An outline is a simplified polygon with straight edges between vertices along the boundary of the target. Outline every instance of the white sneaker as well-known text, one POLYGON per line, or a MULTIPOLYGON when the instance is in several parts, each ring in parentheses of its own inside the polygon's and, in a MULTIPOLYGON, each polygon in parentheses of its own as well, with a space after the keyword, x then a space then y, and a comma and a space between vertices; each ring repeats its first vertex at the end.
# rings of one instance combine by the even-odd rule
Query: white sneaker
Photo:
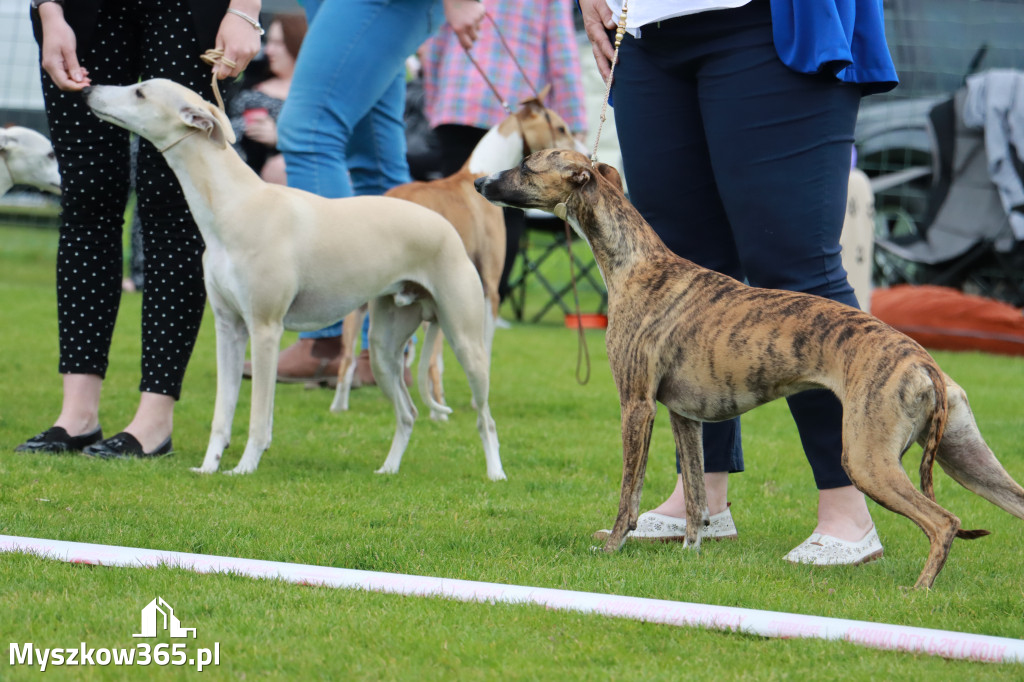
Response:
POLYGON ((883 554, 883 548, 874 526, 861 540, 854 542, 844 541, 834 537, 817 533, 813 533, 809 538, 792 550, 783 558, 787 561, 797 564, 830 565, 858 565, 881 558, 883 554))
MULTIPOLYGON (((686 520, 653 512, 645 512, 638 516, 636 529, 627 534, 627 539, 661 542, 685 542, 686 520)), ((724 511, 709 517, 705 516, 709 523, 702 528, 701 539, 717 540, 738 538, 738 534, 729 507, 724 511)), ((601 529, 592 536, 596 539, 605 541, 612 530, 601 529)))

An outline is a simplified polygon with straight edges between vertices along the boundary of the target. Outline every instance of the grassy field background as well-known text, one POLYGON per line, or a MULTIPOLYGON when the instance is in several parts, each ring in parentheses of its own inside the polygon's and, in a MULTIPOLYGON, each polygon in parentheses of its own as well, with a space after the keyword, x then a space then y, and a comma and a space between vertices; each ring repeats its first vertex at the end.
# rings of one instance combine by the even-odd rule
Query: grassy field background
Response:
MULTIPOLYGON (((0 300, 3 309, 0 412, 0 534, 90 542, 708 603, 1024 638, 1024 525, 937 472, 936 498, 972 528, 989 528, 994 535, 970 543, 958 540, 932 592, 908 592, 924 562, 928 542, 912 522, 870 504, 887 555, 871 565, 825 569, 789 565, 780 558, 814 526, 816 494, 795 430, 781 401, 744 416, 747 471, 730 479, 739 541, 704 545, 700 556, 673 545, 628 545, 614 557, 592 553, 591 533, 615 518, 621 469, 617 399, 599 331, 587 333, 594 375, 586 387, 574 381, 577 337, 554 314, 544 323, 499 330, 495 342, 491 401, 508 482, 488 482, 466 381, 449 354, 445 386, 455 412, 448 424, 435 424, 421 414, 398 476, 374 475, 385 456, 394 428, 392 410, 375 387, 354 391, 350 413, 331 415, 329 391, 278 386, 273 445, 253 476, 198 476, 187 470, 202 460, 213 409, 215 360, 212 317, 206 317, 176 414, 175 456, 155 461, 104 462, 78 456, 15 455, 14 446, 52 423, 60 406, 53 265, 57 234, 46 229, 0 229, 0 300)), ((1022 679, 1024 667, 949 661, 810 640, 778 640, 556 612, 537 607, 471 604, 300 586, 228 576, 200 576, 176 569, 114 569, 68 565, 21 555, 0 555, 0 680, 36 679, 38 670, 8 665, 7 645, 32 641, 41 647, 134 647, 140 609, 158 595, 173 605, 184 626, 199 628, 196 646, 220 645, 221 664, 202 673, 207 679, 805 679, 1022 679)), ((1010 473, 1024 481, 1024 359, 936 352, 939 362, 969 393, 981 430, 1010 473)), ((129 421, 137 400, 140 296, 127 295, 122 304, 100 418, 111 435, 129 421)), ((661 500, 675 482, 668 416, 661 410, 656 426, 643 509, 661 500)), ((150 668, 49 668, 58 679, 149 679, 150 668)), ((245 443, 249 400, 245 383, 225 468, 233 467, 245 443)), ((168 667, 158 673, 169 678, 192 677, 189 669, 168 667)), ((904 465, 916 472, 917 452, 911 451, 904 465)))

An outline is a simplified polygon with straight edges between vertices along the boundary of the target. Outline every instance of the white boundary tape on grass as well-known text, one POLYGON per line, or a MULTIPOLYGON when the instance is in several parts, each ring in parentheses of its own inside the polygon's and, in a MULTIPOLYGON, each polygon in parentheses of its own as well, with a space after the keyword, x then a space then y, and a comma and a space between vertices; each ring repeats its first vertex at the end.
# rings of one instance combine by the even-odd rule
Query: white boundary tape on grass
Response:
POLYGON ((0 552, 18 552, 73 563, 120 567, 176 567, 200 573, 222 573, 283 580, 293 583, 355 589, 404 595, 438 597, 467 602, 533 604, 556 610, 574 611, 655 623, 734 631, 765 637, 841 640, 876 648, 987 662, 1024 662, 1024 640, 872 622, 595 593, 327 567, 156 550, 0 535, 0 552))

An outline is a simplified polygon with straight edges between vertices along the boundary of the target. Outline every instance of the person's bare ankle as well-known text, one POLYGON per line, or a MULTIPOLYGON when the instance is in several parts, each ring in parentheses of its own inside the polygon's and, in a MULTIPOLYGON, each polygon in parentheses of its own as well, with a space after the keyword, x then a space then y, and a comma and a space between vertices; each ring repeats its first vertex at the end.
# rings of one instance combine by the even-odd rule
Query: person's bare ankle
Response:
POLYGON ((874 525, 863 496, 853 485, 840 488, 821 490, 819 494, 818 521, 814 532, 834 537, 847 542, 855 542, 863 539, 870 531, 874 525))
POLYGON ((670 497, 657 507, 649 511, 674 518, 683 519, 687 518, 685 507, 685 501, 678 501, 672 497, 670 497))
POLYGON ((54 424, 54 426, 62 428, 67 432, 69 436, 75 437, 94 432, 99 426, 98 416, 92 416, 68 417, 61 415, 54 424))

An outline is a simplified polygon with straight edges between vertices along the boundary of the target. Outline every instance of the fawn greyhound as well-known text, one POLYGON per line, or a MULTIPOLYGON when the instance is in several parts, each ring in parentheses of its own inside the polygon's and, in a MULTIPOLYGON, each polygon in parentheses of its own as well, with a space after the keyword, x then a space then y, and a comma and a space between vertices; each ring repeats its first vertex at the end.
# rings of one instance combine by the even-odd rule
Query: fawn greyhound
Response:
MULTIPOLYGON (((476 179, 519 163, 526 154, 548 148, 583 149, 561 117, 542 103, 550 90, 549 84, 535 97, 523 101, 517 110, 488 131, 480 140, 461 169, 447 177, 427 182, 420 181, 403 184, 388 191, 385 195, 409 200, 439 212, 454 225, 479 272, 490 307, 487 329, 487 343, 490 348, 499 306, 499 283, 506 258, 506 238, 503 212, 475 192, 473 184, 476 179)), ((332 412, 347 410, 353 378, 355 335, 361 325, 361 311, 355 311, 347 318, 343 327, 343 348, 332 412)), ((425 376, 437 404, 445 404, 441 379, 443 370, 440 336, 432 349, 426 346, 421 361, 420 382, 425 376), (429 355, 429 366, 423 362, 429 355)), ((436 420, 447 420, 447 413, 431 409, 430 417, 436 420)))
MULTIPOLYGON (((1024 518, 1024 491, 1000 465, 978 431, 964 391, 941 371, 922 346, 868 314, 829 300, 801 293, 753 288, 672 254, 623 194, 617 171, 577 153, 557 150, 529 155, 519 167, 477 181, 477 188, 486 198, 501 205, 545 209, 565 218, 592 248, 608 288, 607 351, 621 402, 624 468, 618 515, 604 550, 617 551, 636 522, 657 400, 669 409, 690 519, 702 518, 706 504, 700 422, 729 419, 769 401, 810 388, 830 388, 844 404, 842 464, 855 485, 878 503, 913 520, 930 539, 930 554, 915 586, 929 588, 945 563, 954 537, 972 539, 988 532, 961 530, 958 518, 934 502, 932 467, 935 459, 954 480, 1017 517, 1024 518), (924 447, 920 469, 922 493, 916 490, 900 464, 903 453, 915 440, 924 447)), ((700 529, 697 523, 686 525, 686 545, 699 548, 700 529)))
POLYGON ((397 423, 391 449, 379 473, 397 473, 417 412, 403 381, 402 354, 405 343, 423 320, 437 321, 430 329, 442 328, 467 374, 478 413, 477 425, 483 444, 489 478, 505 479, 499 456, 496 429, 488 407, 489 363, 484 340, 485 302, 479 278, 454 227, 437 213, 404 200, 382 197, 330 199, 262 181, 231 148, 231 126, 221 111, 192 91, 169 80, 155 79, 124 87, 97 86, 87 89, 86 101, 97 117, 135 132, 156 145, 177 177, 207 247, 203 258, 206 286, 216 322, 218 382, 211 438, 199 473, 215 472, 228 441, 241 382, 246 340, 252 335, 253 380, 249 440, 234 473, 254 472, 271 439, 273 400, 280 340, 284 329, 313 330, 340 319, 368 300, 376 320, 371 335, 378 384, 394 405, 397 423))

